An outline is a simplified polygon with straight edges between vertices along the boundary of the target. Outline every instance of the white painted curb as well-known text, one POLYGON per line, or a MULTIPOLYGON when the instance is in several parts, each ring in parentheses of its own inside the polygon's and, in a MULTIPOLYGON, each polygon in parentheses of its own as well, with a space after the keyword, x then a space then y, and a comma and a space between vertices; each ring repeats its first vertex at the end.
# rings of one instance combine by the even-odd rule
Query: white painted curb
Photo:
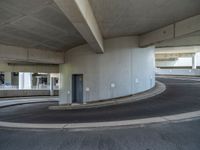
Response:
POLYGON ((54 98, 50 97, 48 98, 37 98, 23 99, 25 98, 14 100, 1 100, 0 103, 0 108, 5 107, 13 106, 18 105, 27 104, 36 103, 51 102, 58 101, 58 98, 54 98))
POLYGON ((155 117, 142 119, 129 120, 121 121, 100 122, 90 123, 72 123, 66 124, 68 123, 62 124, 38 124, 24 123, 20 123, 6 122, 0 121, 0 127, 14 128, 18 128, 37 129, 72 129, 91 128, 112 127, 127 126, 132 126, 145 125, 157 123, 172 122, 183 121, 189 119, 200 117, 200 111, 193 111, 195 112, 191 112, 173 115, 159 117, 155 117))
POLYGON ((116 98, 112 100, 106 100, 98 102, 82 104, 80 105, 61 105, 49 106, 49 109, 52 110, 71 110, 84 109, 95 108, 99 108, 108 106, 112 106, 122 104, 137 102, 138 101, 153 97, 162 93, 166 90, 166 87, 164 83, 157 81, 156 82, 156 87, 153 88, 149 90, 136 94, 133 95, 128 97, 120 98, 116 98))

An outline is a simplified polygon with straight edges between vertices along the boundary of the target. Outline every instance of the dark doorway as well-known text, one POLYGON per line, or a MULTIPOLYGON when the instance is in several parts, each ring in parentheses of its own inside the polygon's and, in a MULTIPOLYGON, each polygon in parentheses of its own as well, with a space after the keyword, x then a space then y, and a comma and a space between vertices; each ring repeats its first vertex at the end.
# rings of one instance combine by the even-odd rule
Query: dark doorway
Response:
POLYGON ((83 103, 83 74, 75 74, 73 75, 72 76, 72 103, 83 103))

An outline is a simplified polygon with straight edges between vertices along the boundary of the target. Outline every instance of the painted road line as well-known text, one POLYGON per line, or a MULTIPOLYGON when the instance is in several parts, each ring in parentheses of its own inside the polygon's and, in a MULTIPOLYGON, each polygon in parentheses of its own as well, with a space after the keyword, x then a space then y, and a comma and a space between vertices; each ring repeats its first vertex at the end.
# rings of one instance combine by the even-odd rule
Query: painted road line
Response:
POLYGON ((189 119, 200 117, 200 111, 193 111, 195 112, 191 112, 173 115, 157 117, 148 118, 131 120, 117 121, 101 122, 83 123, 76 123, 52 124, 38 124, 24 123, 20 123, 8 122, 0 121, 0 127, 14 128, 18 128, 39 129, 74 129, 91 128, 95 128, 112 127, 131 126, 145 125, 159 123, 169 123, 173 122, 182 121, 189 119))

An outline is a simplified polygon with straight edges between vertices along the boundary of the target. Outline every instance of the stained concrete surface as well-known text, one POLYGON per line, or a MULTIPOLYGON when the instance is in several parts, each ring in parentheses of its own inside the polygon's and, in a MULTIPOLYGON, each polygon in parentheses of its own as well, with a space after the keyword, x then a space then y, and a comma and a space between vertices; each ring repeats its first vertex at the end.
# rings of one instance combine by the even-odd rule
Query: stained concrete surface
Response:
POLYGON ((132 103, 106 107, 100 108, 95 108, 84 110, 76 110, 58 111, 48 110, 48 105, 56 105, 52 102, 40 104, 27 104, 18 106, 14 106, 0 109, 0 120, 3 121, 19 122, 32 123, 67 123, 88 122, 111 121, 116 121, 123 120, 144 118, 169 115, 193 111, 196 111, 200 109, 200 94, 199 90, 200 86, 200 82, 196 81, 187 80, 169 79, 164 79, 158 78, 158 80, 166 84, 167 90, 163 93, 154 97, 140 101, 132 103))

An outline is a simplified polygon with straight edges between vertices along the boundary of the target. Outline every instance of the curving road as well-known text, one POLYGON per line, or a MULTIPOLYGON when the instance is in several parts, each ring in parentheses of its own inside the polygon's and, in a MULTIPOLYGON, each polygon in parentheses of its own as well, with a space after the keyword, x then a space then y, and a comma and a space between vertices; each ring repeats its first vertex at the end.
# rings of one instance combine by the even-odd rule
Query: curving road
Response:
POLYGON ((193 111, 200 110, 200 81, 189 80, 185 78, 177 79, 158 78, 156 79, 166 84, 167 90, 161 94, 151 98, 136 102, 125 104, 100 108, 96 108, 77 110, 55 111, 47 109, 49 105, 55 105, 55 102, 42 103, 34 104, 27 104, 8 107, 0 109, 0 120, 3 121, 13 122, 28 123, 71 123, 90 122, 113 121, 125 120, 132 119, 136 119, 169 115, 193 111))

